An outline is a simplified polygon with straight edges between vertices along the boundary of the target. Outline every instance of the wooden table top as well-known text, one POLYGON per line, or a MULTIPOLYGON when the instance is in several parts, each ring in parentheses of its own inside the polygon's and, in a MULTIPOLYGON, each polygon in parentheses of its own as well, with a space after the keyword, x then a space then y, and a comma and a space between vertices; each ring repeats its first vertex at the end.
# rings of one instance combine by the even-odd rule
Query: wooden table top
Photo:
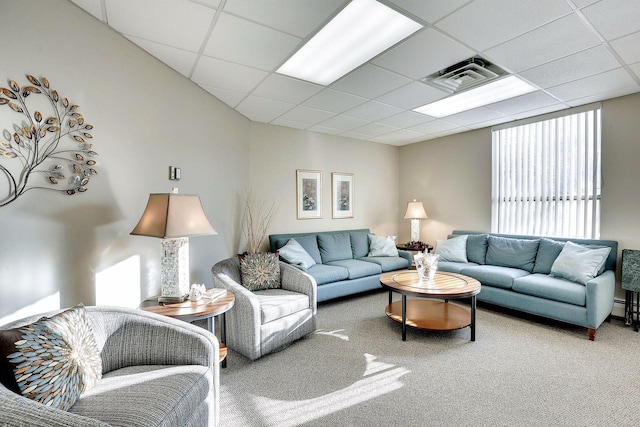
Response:
POLYGON ((215 299, 204 298, 198 301, 187 300, 180 303, 158 303, 157 296, 151 297, 141 302, 139 306, 140 309, 174 318, 193 318, 197 317, 201 318, 219 315, 227 311, 232 308, 235 302, 235 295, 227 290, 225 294, 215 299))
POLYGON ((480 292, 481 286, 476 279, 456 273, 443 272, 437 271, 432 281, 419 279, 417 271, 413 270, 391 271, 380 276, 380 281, 383 287, 404 294, 423 297, 454 298, 462 298, 474 295, 480 292))

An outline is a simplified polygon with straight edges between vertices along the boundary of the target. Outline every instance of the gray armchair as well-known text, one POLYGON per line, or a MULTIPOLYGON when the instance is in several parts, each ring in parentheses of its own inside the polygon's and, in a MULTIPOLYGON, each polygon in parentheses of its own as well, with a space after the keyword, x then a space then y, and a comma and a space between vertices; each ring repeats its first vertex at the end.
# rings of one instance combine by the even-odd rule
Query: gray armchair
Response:
POLYGON ((226 315, 226 343, 229 348, 242 354, 250 359, 254 360, 279 349, 300 338, 314 331, 316 327, 317 295, 316 281, 311 276, 288 264, 280 262, 280 269, 282 289, 269 289, 252 292, 241 285, 240 267, 239 258, 235 257, 218 262, 211 268, 215 287, 227 289, 235 294, 235 305, 226 315))
MULTIPOLYGON (((219 418, 219 345, 215 336, 205 329, 174 319, 134 309, 115 307, 87 306, 86 310, 102 360, 103 375, 96 385, 81 396, 68 412, 50 407, 18 395, 0 384, 0 425, 15 426, 141 426, 216 426, 219 418)), ((43 315, 37 315, 0 326, 0 329, 11 329, 34 322, 43 315)))

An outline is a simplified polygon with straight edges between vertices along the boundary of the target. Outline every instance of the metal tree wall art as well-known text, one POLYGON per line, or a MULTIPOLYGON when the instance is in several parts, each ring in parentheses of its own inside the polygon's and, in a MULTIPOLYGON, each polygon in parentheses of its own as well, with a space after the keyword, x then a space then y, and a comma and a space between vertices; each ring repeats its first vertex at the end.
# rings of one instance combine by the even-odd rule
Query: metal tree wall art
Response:
POLYGON ((91 176, 98 173, 94 168, 96 161, 92 159, 97 155, 88 141, 93 138, 89 132, 92 128, 78 111, 78 105, 71 104, 68 99, 60 96, 56 90, 51 89, 49 81, 44 77, 39 79, 27 74, 30 84, 21 88, 14 80, 8 80, 9 88, 0 87, 0 106, 6 106, 12 115, 18 117, 11 131, 5 128, 2 133, 5 140, 0 140, 0 174, 5 178, 8 185, 6 193, 0 193, 0 207, 15 201, 19 196, 32 189, 41 189, 61 192, 72 195, 86 191, 91 176))

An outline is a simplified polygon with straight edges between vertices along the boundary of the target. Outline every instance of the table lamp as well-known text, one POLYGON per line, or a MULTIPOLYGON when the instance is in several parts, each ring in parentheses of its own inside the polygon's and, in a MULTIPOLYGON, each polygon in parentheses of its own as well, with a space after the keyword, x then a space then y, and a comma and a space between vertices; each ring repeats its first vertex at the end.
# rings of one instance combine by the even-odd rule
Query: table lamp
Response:
POLYGON ((422 202, 417 202, 415 198, 414 200, 408 203, 406 212, 403 219, 411 219, 411 241, 415 242, 420 240, 420 219, 426 219, 428 218, 426 213, 422 202))
POLYGON ((147 205, 137 225, 130 234, 160 238, 162 247, 161 258, 161 295, 157 302, 183 302, 189 294, 189 237, 217 234, 208 221, 203 211, 199 196, 195 195, 178 194, 178 189, 174 188, 171 193, 162 193, 150 194, 147 205))

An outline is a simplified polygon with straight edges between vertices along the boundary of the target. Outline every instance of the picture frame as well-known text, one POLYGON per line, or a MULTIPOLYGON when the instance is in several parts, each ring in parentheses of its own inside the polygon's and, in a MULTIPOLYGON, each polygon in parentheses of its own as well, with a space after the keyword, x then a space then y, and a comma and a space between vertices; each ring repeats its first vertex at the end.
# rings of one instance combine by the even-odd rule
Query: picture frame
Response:
POLYGON ((334 172, 332 175, 332 216, 334 219, 353 218, 354 214, 354 182, 352 173, 344 173, 334 172))
POLYGON ((322 218, 322 175, 321 171, 311 170, 296 170, 296 193, 297 215, 297 219, 317 219, 322 218))

